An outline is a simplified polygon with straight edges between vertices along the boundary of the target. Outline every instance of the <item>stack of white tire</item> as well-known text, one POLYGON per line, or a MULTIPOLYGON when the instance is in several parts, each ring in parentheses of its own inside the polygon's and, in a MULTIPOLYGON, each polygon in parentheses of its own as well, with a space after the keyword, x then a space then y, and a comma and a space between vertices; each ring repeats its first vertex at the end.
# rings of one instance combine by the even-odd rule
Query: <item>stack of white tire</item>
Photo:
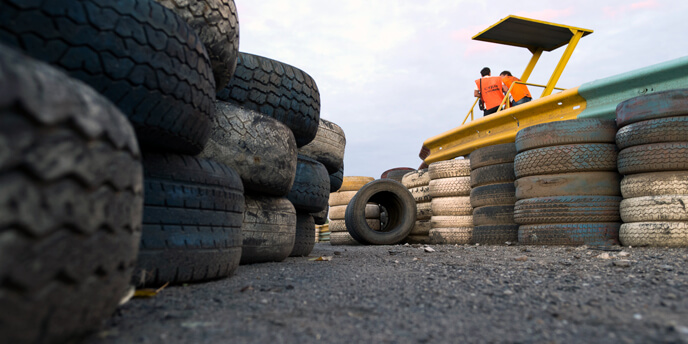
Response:
POLYGON ((413 196, 417 206, 416 221, 414 226, 406 240, 410 244, 426 244, 430 242, 429 233, 431 226, 431 220, 432 215, 431 200, 429 188, 430 180, 430 175, 427 168, 406 173, 402 178, 401 183, 410 191, 413 196))
POLYGON ((615 139, 620 150, 618 160, 619 172, 625 176, 620 184, 623 197, 620 210, 623 223, 620 230, 620 244, 631 246, 688 247, 688 211, 685 206, 688 201, 688 90, 682 89, 656 93, 627 100, 617 106, 617 121, 619 128, 615 139))
POLYGON ((473 222, 472 209, 470 201, 470 194, 471 190, 470 183, 470 159, 455 159, 451 160, 436 162, 429 165, 428 171, 430 179, 429 186, 429 194, 431 198, 431 228, 429 232, 430 242, 434 244, 468 244, 472 241, 473 222))
MULTIPOLYGON (((347 206, 351 200, 356 194, 361 187, 375 179, 371 177, 353 176, 345 176, 339 191, 330 193, 329 204, 329 217, 330 243, 333 245, 359 245, 359 243, 351 237, 346 227, 345 216, 347 206)), ((375 204, 367 204, 365 211, 366 221, 373 230, 379 230, 381 227, 379 206, 375 204)))

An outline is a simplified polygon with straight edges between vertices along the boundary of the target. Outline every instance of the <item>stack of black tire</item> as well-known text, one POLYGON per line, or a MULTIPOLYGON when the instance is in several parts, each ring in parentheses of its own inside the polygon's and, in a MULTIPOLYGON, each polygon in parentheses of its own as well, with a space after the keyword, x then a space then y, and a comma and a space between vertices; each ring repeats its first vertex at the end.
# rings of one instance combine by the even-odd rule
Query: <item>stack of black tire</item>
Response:
POLYGON ((401 183, 410 191, 414 198, 417 207, 416 220, 414 226, 406 240, 408 244, 425 244, 430 243, 429 232, 431 228, 431 221, 432 213, 430 191, 429 189, 430 175, 427 168, 406 173, 402 178, 401 183))
POLYGON ((517 200, 513 214, 516 223, 520 224, 518 238, 520 244, 557 245, 583 245, 602 246, 618 244, 618 233, 620 224, 619 204, 621 200, 619 192, 619 176, 616 171, 617 149, 615 143, 616 125, 614 120, 590 119, 579 119, 567 121, 551 122, 528 127, 518 132, 515 141, 517 153, 514 162, 516 193, 517 200))
POLYGON ((515 178, 513 164, 516 153, 515 143, 506 143, 477 149, 470 154, 471 176, 471 188, 470 201, 473 208, 473 227, 472 242, 479 244, 495 244, 516 243, 518 239, 518 225, 514 221, 515 188, 514 184, 515 178))
POLYGON ((471 191, 470 182, 470 161, 466 159, 456 159, 436 162, 429 165, 428 172, 430 177, 429 190, 431 201, 431 228, 429 232, 430 242, 434 244, 467 244, 471 242, 473 228, 472 209, 469 196, 471 191))
POLYGON ((620 244, 632 246, 688 247, 688 213, 685 208, 688 201, 688 89, 678 89, 637 97, 623 102, 617 106, 617 122, 619 129, 615 138, 619 148, 618 165, 619 172, 625 176, 620 184, 623 197, 620 208, 623 223, 620 229, 620 244))

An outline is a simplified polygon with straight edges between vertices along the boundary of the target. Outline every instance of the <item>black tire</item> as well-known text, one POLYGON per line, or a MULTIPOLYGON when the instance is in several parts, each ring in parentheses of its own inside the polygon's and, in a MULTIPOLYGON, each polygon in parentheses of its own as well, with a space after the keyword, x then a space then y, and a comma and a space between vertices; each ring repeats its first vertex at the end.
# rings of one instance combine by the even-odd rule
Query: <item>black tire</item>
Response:
POLYGON ((512 225, 515 225, 514 218, 514 205, 499 205, 497 206, 485 206, 473 209, 473 222, 474 226, 512 225))
POLYGON ((490 165, 478 168, 470 172, 471 180, 470 186, 474 188, 487 185, 496 184, 500 184, 512 182, 516 179, 514 171, 514 163, 505 163, 503 164, 490 165))
POLYGON ((670 171, 666 172, 642 173, 625 176, 621 182, 620 187, 624 199, 647 196, 674 195, 688 195, 688 171, 670 171))
POLYGON ((619 127, 620 128, 632 123, 651 119, 676 116, 688 115, 688 89, 674 89, 640 96, 626 100, 618 104, 616 108, 616 120, 619 127))
POLYGON ((244 214, 242 233, 243 240, 240 265, 269 262, 280 262, 287 258, 294 248, 297 219, 297 214, 293 205, 285 198, 253 194, 246 194, 246 208, 244 214))
POLYGON ((513 205, 516 201, 516 189, 514 183, 510 183, 494 184, 477 187, 471 189, 470 199, 472 207, 475 208, 492 205, 513 205))
POLYGON ((520 178, 514 182, 516 189, 516 199, 524 199, 540 197, 584 195, 617 196, 621 195, 620 186, 621 176, 616 172, 579 172, 577 173, 567 173, 547 175, 532 176, 520 178))
POLYGON ((619 207, 622 198, 617 196, 554 196, 550 197, 533 198, 521 200, 515 203, 514 214, 514 218, 516 223, 523 225, 554 223, 610 222, 621 222, 619 207))
POLYGON ((144 155, 144 177, 145 193, 143 230, 136 272, 133 280, 136 285, 161 285, 167 282, 175 284, 215 279, 230 276, 239 265, 242 241, 242 220, 244 209, 244 191, 239 175, 231 168, 211 160, 182 155, 149 153, 144 155))
POLYGON ((325 119, 320 118, 318 130, 314 140, 299 149, 299 153, 315 160, 323 164, 327 169, 329 173, 336 173, 339 169, 343 167, 343 163, 346 141, 344 130, 338 125, 325 119))
POLYGON ((298 154, 298 160, 295 179, 292 187, 287 196, 297 210, 301 210, 307 212, 317 212, 321 211, 327 207, 330 194, 329 189, 329 176, 325 167, 320 163, 314 160, 298 154))
POLYGON ((507 242, 515 243, 518 242, 518 236, 519 226, 515 224, 503 224, 501 225, 492 225, 474 226, 472 234, 472 243, 484 245, 503 245, 507 242))
POLYGON ((320 113, 320 97, 317 85, 310 75, 299 69, 284 63, 261 56, 240 52, 234 76, 222 91, 217 93, 217 98, 257 111, 267 116, 272 117, 286 124, 293 132, 296 140, 297 146, 301 147, 309 143, 315 138, 318 128, 320 113))
POLYGON ((671 142, 667 143, 659 143, 635 146, 624 149, 618 154, 618 171, 625 175, 639 173, 674 171, 683 171, 688 170, 688 142, 671 142))
POLYGON ((214 112, 215 85, 209 59, 204 46, 194 31, 172 11, 151 0, 135 0, 104 2, 92 0, 62 1, 44 1, 37 5, 31 5, 22 0, 10 0, 0 3, 0 40, 23 50, 32 56, 62 68, 72 76, 85 82, 116 104, 132 123, 141 145, 188 154, 197 154, 202 150, 209 136, 212 117, 214 112), (88 21, 83 17, 88 13, 88 21))
POLYGON ((227 85, 234 73, 237 63, 239 43, 239 25, 234 0, 204 0, 191 2, 176 0, 155 0, 160 4, 172 10, 185 20, 196 32, 207 50, 210 59, 216 87, 216 91, 220 91, 227 85))
POLYGON ((297 218, 295 234, 295 239, 292 251, 289 255, 291 257, 305 257, 309 255, 313 249, 315 244, 315 225, 312 215, 305 213, 297 212, 297 218))
POLYGON ((297 165, 297 148, 291 130, 279 121, 262 115, 252 110, 242 108, 230 103, 219 101, 216 104, 216 114, 210 139, 200 156, 217 161, 233 168, 240 176, 246 190, 276 196, 285 196, 293 186, 297 165))
POLYGON ((343 167, 337 171, 337 172, 329 174, 330 190, 331 193, 339 191, 342 186, 343 180, 343 167))
POLYGON ((395 168, 384 171, 381 175, 381 179, 391 179, 393 180, 401 183, 402 180, 405 175, 412 172, 416 171, 415 169, 407 167, 398 167, 400 168, 395 168))
POLYGON ((621 223, 572 223, 568 224, 553 224, 523 225, 519 227, 518 238, 519 243, 525 245, 575 245, 604 246, 619 245, 619 230, 621 223))
POLYGON ((101 322, 112 314, 128 290, 140 242, 143 195, 143 176, 139 150, 133 129, 124 116, 115 106, 89 87, 48 66, 20 54, 8 46, 0 45, 0 152, 0 282, 0 341, 9 343, 64 342, 70 338, 98 328, 101 322))
POLYGON ((417 210, 415 201, 410 193, 401 183, 385 179, 380 179, 369 183, 362 187, 352 199, 347 207, 345 219, 348 231, 355 240, 363 244, 388 245, 400 243, 409 234, 415 223, 417 210), (388 223, 382 231, 374 231, 367 225, 365 217, 365 205, 370 202, 378 204, 386 210, 388 215, 388 223))
POLYGON ((558 121, 539 124, 522 129, 516 135, 515 144, 518 154, 531 149, 562 145, 580 144, 599 143, 614 143, 617 130, 616 122, 612 119, 573 119, 575 120, 558 121))
POLYGON ((563 145, 532 149, 518 154, 515 159, 514 164, 514 171, 516 178, 527 177, 525 176, 576 172, 597 171, 616 171, 617 167, 617 156, 618 150, 615 144, 574 144, 572 145, 563 145))
POLYGON ((505 144, 501 144, 489 146, 477 149, 470 154, 470 166, 471 170, 486 166, 507 163, 513 163, 516 153, 515 143, 507 143, 505 144))
POLYGON ((616 137, 616 142, 619 149, 629 148, 628 147, 655 143, 672 142, 688 142, 688 116, 681 116, 677 117, 673 117, 654 119, 630 124, 618 130, 616 137))
POLYGON ((323 225, 327 223, 328 219, 329 207, 327 207, 327 208, 317 213, 311 213, 312 218, 313 217, 315 226, 316 225, 323 225))

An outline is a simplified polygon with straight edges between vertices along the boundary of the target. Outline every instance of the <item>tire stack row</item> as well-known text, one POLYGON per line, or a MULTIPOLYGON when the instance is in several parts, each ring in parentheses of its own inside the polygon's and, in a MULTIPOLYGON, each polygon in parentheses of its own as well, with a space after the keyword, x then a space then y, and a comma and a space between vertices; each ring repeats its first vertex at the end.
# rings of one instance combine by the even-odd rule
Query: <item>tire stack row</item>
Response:
POLYGON ((519 224, 518 241, 522 244, 553 245, 583 245, 602 246, 618 244, 618 235, 620 224, 619 204, 621 200, 619 186, 619 176, 616 170, 617 150, 615 143, 616 125, 614 120, 588 119, 575 120, 545 123, 526 128, 517 133, 515 145, 517 152, 514 162, 514 167, 517 202, 514 211, 514 220, 519 224))
POLYGON ((402 178, 401 183, 410 191, 416 202, 417 209, 416 220, 414 226, 406 240, 408 244, 426 244, 430 242, 429 232, 431 228, 432 206, 429 187, 430 179, 430 175, 427 168, 406 173, 402 178))
POLYGON ((620 241, 624 246, 688 247, 688 213, 685 206, 688 201, 688 90, 683 89, 656 93, 627 100, 617 106, 617 121, 619 128, 615 139, 619 149, 618 164, 619 172, 625 176, 620 184, 623 197, 620 208, 623 223, 620 230, 620 241))
POLYGON ((473 226, 472 243, 483 244, 495 244, 516 243, 518 239, 518 225, 514 221, 515 188, 514 161, 516 150, 514 142, 480 148, 470 154, 471 176, 471 186, 470 201, 473 208, 473 226))
MULTIPOLYGON (((344 176, 343 182, 339 191, 330 193, 329 202, 330 209, 329 216, 330 243, 333 245, 360 245, 357 241, 353 239, 347 230, 345 220, 346 207, 362 186, 374 180, 372 177, 350 176, 344 176)), ((375 230, 379 230, 381 226, 380 219, 380 210, 378 206, 374 204, 370 204, 366 206, 365 213, 368 225, 375 230)))
POLYGON ((431 199, 431 229, 429 230, 430 242, 434 244, 467 244, 471 242, 473 227, 472 207, 470 201, 470 159, 456 159, 445 161, 436 162, 429 165, 428 171, 430 179, 429 186, 429 192, 431 199))

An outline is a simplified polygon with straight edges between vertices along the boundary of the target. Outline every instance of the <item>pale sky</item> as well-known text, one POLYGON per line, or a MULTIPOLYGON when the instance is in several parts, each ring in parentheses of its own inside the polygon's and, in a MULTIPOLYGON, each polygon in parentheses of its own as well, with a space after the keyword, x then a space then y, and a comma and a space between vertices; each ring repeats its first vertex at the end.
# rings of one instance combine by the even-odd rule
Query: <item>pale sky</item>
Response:
MULTIPOLYGON (((526 49, 470 40, 471 37, 509 15, 515 15, 594 30, 578 44, 557 86, 566 88, 688 55, 688 1, 654 0, 623 1, 589 0, 567 1, 470 1, 318 0, 236 0, 240 26, 240 51, 272 58, 302 69, 314 78, 320 90, 321 117, 341 125, 346 134, 345 175, 379 177, 383 171, 396 167, 418 167, 422 162, 418 156, 423 141, 460 125, 473 102, 474 82, 483 66, 491 67, 494 75, 507 70, 520 77, 531 55, 526 49)), ((565 49, 544 53, 528 82, 545 84, 565 49)), ((542 91, 531 87, 531 91, 536 98, 542 91)))

